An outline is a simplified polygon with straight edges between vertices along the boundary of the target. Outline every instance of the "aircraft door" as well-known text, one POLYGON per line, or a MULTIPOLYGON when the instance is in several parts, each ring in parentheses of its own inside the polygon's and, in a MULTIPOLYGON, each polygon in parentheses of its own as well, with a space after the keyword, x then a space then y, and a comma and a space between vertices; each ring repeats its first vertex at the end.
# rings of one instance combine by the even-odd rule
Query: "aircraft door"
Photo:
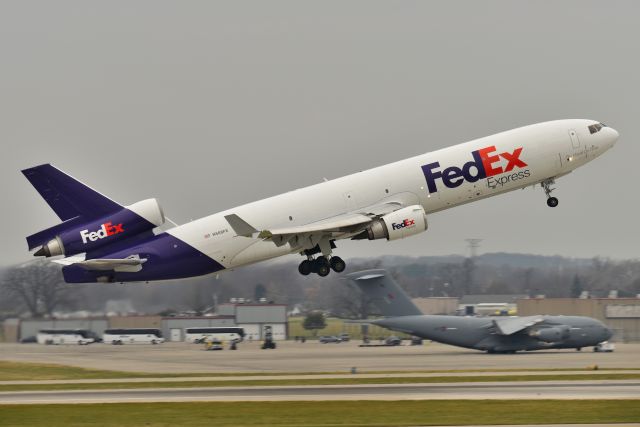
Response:
POLYGON ((575 129, 569 129, 569 135, 571 142, 573 152, 571 156, 575 159, 586 159, 588 156, 588 151, 585 146, 582 146, 578 133, 575 129))
POLYGON ((577 133, 574 129, 570 129, 569 131, 569 135, 571 140, 572 146, 575 150, 576 149, 580 148, 580 141, 578 137, 577 133))

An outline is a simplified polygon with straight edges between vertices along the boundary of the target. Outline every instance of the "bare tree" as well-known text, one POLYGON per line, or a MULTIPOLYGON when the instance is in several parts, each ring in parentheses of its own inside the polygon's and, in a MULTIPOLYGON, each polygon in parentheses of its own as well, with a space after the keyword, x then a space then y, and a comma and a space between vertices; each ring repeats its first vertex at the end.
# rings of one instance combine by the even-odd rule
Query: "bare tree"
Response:
POLYGON ((2 281, 2 292, 11 297, 17 297, 28 311, 32 317, 41 317, 45 315, 51 316, 57 307, 70 306, 73 302, 70 285, 65 284, 59 267, 45 260, 38 260, 10 268, 2 281))
POLYGON ((367 319, 369 315, 374 313, 371 298, 367 295, 359 290, 357 287, 346 281, 340 281, 327 287, 326 291, 328 295, 328 300, 329 306, 334 313, 340 317, 351 319, 367 319))

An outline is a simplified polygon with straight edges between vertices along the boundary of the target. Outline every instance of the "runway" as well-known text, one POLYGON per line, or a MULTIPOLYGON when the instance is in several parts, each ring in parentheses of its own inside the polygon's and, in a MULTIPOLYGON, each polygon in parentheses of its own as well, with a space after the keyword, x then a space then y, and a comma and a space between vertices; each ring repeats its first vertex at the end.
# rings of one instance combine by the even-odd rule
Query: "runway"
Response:
POLYGON ((38 391, 34 392, 0 392, 0 404, 120 403, 129 402, 258 401, 311 401, 360 400, 433 400, 468 399, 478 400, 497 399, 507 399, 511 400, 530 399, 640 399, 640 380, 627 380, 609 381, 598 380, 594 381, 539 381, 523 383, 519 382, 501 382, 441 384, 415 384, 312 386, 261 386, 239 387, 168 388, 125 390, 38 391))

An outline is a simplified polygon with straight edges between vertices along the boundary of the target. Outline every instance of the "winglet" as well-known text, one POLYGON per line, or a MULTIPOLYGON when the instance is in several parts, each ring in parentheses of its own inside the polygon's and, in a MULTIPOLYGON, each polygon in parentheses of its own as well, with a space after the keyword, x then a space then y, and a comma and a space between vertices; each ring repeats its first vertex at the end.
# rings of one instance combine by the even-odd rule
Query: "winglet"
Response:
POLYGON ((225 218, 228 222, 234 231, 238 236, 249 237, 258 232, 256 229, 242 219, 236 214, 225 215, 225 218))

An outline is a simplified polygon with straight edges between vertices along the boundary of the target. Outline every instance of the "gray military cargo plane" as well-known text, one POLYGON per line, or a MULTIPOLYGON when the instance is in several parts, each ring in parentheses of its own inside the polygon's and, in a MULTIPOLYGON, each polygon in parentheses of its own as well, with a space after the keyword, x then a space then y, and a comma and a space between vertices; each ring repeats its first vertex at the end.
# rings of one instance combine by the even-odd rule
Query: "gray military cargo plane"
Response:
POLYGON ((356 284, 371 300, 385 318, 369 322, 388 329, 451 345, 494 353, 512 353, 522 350, 530 351, 534 350, 572 348, 580 350, 584 347, 594 346, 609 339, 613 333, 601 322, 593 318, 578 316, 562 316, 540 315, 521 317, 470 317, 443 315, 425 315, 416 307, 408 296, 385 270, 367 270, 346 275, 346 278, 356 284))

